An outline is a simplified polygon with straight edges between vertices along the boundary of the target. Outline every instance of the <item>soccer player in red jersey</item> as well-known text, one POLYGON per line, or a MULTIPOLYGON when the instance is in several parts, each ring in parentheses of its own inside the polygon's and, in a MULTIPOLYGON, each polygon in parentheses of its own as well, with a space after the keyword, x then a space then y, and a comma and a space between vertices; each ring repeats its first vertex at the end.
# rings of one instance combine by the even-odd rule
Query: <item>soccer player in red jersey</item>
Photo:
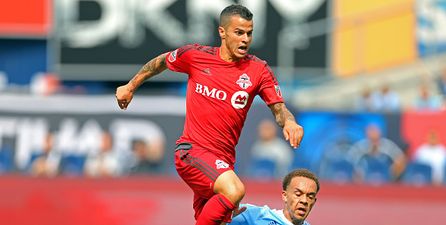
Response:
POLYGON ((282 97, 277 81, 270 68, 265 62, 248 53, 252 38, 253 28, 252 13, 242 5, 232 5, 227 7, 221 12, 218 30, 221 40, 221 47, 202 46, 197 44, 183 46, 173 51, 162 54, 146 63, 136 75, 125 85, 118 87, 116 91, 116 96, 118 104, 121 109, 126 109, 131 101, 136 90, 145 80, 167 69, 188 75, 186 102, 186 118, 182 136, 178 139, 175 154, 175 162, 177 171, 180 176, 194 192, 193 206, 197 225, 208 225, 231 221, 231 215, 245 194, 245 187, 234 171, 235 155, 235 147, 237 143, 249 109, 255 96, 259 95, 272 111, 278 125, 283 128, 283 135, 293 148, 297 148, 303 136, 303 128, 297 124, 294 117, 287 108, 282 97))

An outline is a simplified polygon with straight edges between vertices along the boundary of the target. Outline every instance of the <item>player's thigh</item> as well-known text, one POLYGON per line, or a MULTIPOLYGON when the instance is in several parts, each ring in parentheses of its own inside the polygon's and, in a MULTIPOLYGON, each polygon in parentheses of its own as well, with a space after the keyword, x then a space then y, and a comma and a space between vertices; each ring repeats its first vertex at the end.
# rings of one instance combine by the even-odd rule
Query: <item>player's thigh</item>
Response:
POLYGON ((180 176, 191 188, 195 194, 207 199, 211 198, 214 194, 214 184, 218 177, 223 173, 233 168, 228 165, 223 167, 215 162, 223 161, 213 154, 211 152, 199 149, 192 149, 187 150, 178 150, 175 154, 175 162, 177 171, 180 176))

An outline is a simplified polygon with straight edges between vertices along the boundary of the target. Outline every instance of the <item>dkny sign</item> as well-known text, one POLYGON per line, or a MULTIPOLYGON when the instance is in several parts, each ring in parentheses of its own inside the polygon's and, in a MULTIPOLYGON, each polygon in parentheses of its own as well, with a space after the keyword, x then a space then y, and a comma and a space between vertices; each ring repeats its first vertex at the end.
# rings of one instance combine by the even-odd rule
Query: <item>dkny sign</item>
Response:
POLYGON ((56 34, 61 46, 59 56, 60 72, 63 78, 69 76, 73 79, 91 79, 98 76, 103 80, 127 80, 130 75, 137 71, 138 67, 153 57, 186 44, 197 43, 204 45, 218 46, 220 42, 217 31, 219 14, 223 8, 234 3, 239 3, 248 7, 254 13, 254 40, 250 52, 267 61, 271 66, 294 67, 326 67, 326 34, 313 35, 310 31, 311 22, 326 20, 328 7, 326 0, 242 0, 238 1, 220 0, 125 0, 58 0, 56 4, 57 25, 56 34))

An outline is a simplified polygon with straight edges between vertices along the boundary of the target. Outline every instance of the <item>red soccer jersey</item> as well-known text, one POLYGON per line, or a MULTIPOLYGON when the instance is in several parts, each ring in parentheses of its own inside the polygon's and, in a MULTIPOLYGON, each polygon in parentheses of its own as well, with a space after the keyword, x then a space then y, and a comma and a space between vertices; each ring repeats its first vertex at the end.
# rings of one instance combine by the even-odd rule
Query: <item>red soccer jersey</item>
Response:
POLYGON ((235 162, 235 147, 238 142, 248 111, 256 95, 260 96, 267 105, 283 101, 277 81, 267 63, 252 55, 248 55, 237 62, 226 62, 220 58, 220 48, 195 44, 184 46, 169 53, 166 59, 167 67, 173 71, 185 73, 189 75, 186 98, 186 116, 183 134, 176 143, 189 142, 196 148, 201 148, 211 151, 233 166, 235 162))

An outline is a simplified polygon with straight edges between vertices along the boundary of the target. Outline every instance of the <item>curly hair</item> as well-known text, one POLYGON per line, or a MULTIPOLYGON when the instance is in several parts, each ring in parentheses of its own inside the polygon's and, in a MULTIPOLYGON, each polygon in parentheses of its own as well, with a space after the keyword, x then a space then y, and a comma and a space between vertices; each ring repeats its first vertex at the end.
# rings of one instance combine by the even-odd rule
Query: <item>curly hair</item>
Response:
POLYGON ((317 190, 315 191, 319 192, 320 186, 319 180, 318 179, 316 175, 310 171, 306 169, 297 169, 292 171, 285 176, 283 180, 282 185, 283 190, 286 190, 289 185, 291 182, 292 178, 297 177, 304 177, 308 178, 312 180, 316 183, 317 187, 317 190))

